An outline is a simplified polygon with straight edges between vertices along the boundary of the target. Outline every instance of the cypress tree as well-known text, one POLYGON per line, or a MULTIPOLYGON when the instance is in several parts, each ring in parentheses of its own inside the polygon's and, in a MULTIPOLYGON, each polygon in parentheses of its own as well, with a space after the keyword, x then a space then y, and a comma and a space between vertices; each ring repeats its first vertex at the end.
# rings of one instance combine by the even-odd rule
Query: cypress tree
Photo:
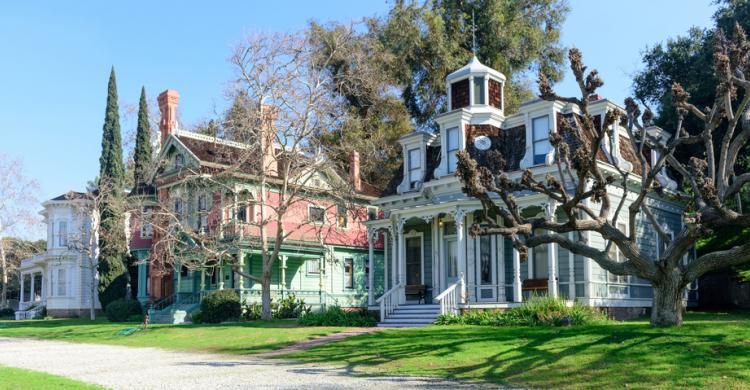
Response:
POLYGON ((139 106, 136 139, 134 158, 135 169, 134 176, 136 186, 146 182, 148 170, 152 159, 152 146, 150 140, 151 136, 150 131, 147 102, 146 101, 145 88, 142 87, 139 106))
POLYGON ((102 137, 102 153, 100 159, 100 167, 99 190, 102 197, 101 212, 101 224, 99 234, 99 245, 100 249, 98 266, 99 276, 99 285, 98 290, 100 302, 103 309, 112 301, 126 297, 127 274, 124 261, 127 255, 127 245, 125 232, 123 188, 124 178, 124 165, 122 159, 122 147, 120 130, 118 101, 114 68, 112 67, 108 88, 108 93, 102 137))

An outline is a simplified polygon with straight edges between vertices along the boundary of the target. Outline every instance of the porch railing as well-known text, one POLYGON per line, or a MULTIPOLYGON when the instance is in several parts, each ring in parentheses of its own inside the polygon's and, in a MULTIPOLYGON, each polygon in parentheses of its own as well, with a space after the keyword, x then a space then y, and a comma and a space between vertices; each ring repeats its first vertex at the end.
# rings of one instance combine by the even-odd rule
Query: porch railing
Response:
POLYGON ((33 306, 29 308, 24 310, 20 310, 15 312, 15 320, 24 320, 33 319, 41 316, 45 306, 39 305, 37 306, 33 306))
POLYGON ((461 273, 458 281, 448 287, 433 300, 440 305, 440 315, 450 314, 459 315, 459 304, 465 303, 466 299, 466 287, 463 273, 461 273))
POLYGON ((395 286, 386 292, 379 298, 375 301, 380 305, 380 320, 382 321, 386 319, 388 315, 392 314, 394 310, 398 307, 400 297, 403 296, 404 289, 404 285, 400 283, 395 286))

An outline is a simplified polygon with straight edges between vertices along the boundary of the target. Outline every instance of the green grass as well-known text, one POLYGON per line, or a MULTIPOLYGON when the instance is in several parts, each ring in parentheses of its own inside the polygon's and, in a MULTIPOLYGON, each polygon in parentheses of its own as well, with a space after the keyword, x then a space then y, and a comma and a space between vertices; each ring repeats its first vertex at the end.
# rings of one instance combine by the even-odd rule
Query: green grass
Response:
POLYGON ((282 357, 307 362, 345 364, 358 373, 425 375, 491 382, 511 386, 547 388, 707 388, 750 389, 750 313, 730 314, 688 313, 684 327, 669 329, 650 327, 647 321, 617 322, 566 328, 542 327, 496 327, 457 325, 386 331, 354 337, 282 357))
POLYGON ((311 339, 315 337, 337 332, 344 329, 336 327, 300 327, 292 320, 258 321, 231 324, 209 325, 151 325, 148 330, 136 332, 127 336, 118 334, 121 330, 139 326, 134 323, 110 323, 105 320, 91 321, 83 319, 52 319, 54 320, 0 321, 0 337, 24 337, 49 340, 129 346, 136 347, 155 347, 174 350, 183 350, 235 354, 251 354, 270 351, 311 339))
POLYGON ((101 387, 53 375, 29 370, 0 366, 0 389, 5 390, 21 390, 52 389, 75 390, 85 390, 104 389, 101 387))

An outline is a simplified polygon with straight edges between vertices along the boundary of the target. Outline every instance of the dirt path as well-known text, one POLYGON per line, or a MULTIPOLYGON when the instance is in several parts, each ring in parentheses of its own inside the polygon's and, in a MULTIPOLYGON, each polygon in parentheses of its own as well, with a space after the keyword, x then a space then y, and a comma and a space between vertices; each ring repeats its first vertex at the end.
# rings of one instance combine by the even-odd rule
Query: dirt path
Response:
POLYGON ((37 370, 115 389, 238 389, 242 388, 263 389, 374 389, 443 388, 447 389, 466 388, 476 388, 477 384, 470 384, 440 379, 388 376, 376 377, 360 375, 344 367, 334 367, 298 364, 277 359, 168 351, 154 348, 136 348, 0 337, 0 365, 37 370))

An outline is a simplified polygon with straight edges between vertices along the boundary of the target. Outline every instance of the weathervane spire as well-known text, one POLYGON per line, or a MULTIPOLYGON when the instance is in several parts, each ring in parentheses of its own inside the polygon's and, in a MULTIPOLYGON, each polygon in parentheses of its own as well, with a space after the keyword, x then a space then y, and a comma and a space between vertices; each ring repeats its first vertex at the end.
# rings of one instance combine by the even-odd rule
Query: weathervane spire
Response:
POLYGON ((476 39, 476 35, 475 18, 474 11, 472 8, 472 51, 474 56, 476 57, 477 50, 476 39))

